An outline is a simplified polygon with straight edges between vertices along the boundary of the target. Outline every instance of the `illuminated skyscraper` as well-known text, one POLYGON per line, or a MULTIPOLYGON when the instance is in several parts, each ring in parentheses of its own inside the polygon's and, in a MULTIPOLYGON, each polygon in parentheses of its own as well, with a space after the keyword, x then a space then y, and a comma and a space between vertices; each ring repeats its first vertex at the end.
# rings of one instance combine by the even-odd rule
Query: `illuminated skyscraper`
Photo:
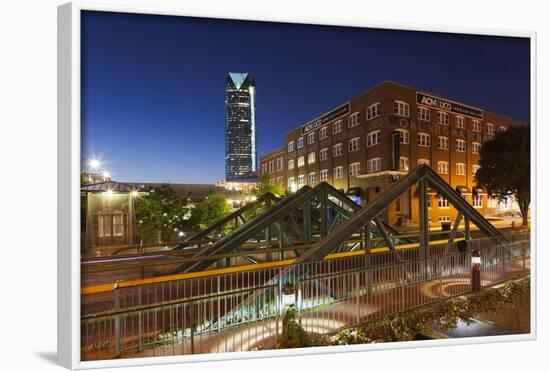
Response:
POLYGON ((229 73, 226 79, 226 119, 225 164, 226 180, 230 181, 249 176, 254 175, 257 170, 257 142, 255 112, 255 80, 247 73, 229 73))

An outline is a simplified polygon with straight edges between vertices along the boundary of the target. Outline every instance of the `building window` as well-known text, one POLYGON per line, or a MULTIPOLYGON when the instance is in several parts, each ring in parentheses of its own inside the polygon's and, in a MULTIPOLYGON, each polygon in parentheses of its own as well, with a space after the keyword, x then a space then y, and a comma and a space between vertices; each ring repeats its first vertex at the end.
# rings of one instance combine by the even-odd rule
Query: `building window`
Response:
POLYGON ((456 139, 456 151, 461 152, 465 152, 466 150, 466 140, 456 139))
POLYGON ((438 208, 449 208, 449 201, 445 198, 443 196, 439 196, 438 201, 438 208))
POLYGON ((265 174, 267 169, 267 163, 262 163, 262 168, 261 166, 262 172, 262 174, 265 174))
POLYGON ((432 195, 427 193, 426 198, 427 207, 430 208, 432 207, 432 195))
POLYGON ((359 113, 357 112, 349 116, 348 121, 348 127, 350 128, 358 125, 359 123, 359 113))
POLYGON ((429 159, 425 159, 419 158, 417 164, 420 165, 427 165, 429 166, 430 165, 430 161, 429 159))
POLYGON ((493 136, 495 133, 495 125, 491 123, 487 123, 487 134, 491 136, 493 136))
POLYGON ((308 184, 314 184, 316 181, 316 173, 314 172, 312 172, 308 174, 308 184))
POLYGON ((339 167, 335 167, 333 171, 335 180, 336 179, 340 179, 343 178, 343 167, 341 166, 337 166, 339 167))
POLYGON ((449 138, 444 136, 439 136, 438 139, 438 149, 448 150, 449 148, 449 138))
POLYGON ((472 153, 475 154, 479 154, 481 145, 479 142, 473 142, 472 145, 472 153))
POLYGON ((498 206, 498 197, 493 196, 489 196, 488 198, 488 202, 487 207, 492 208, 497 208, 498 206))
POLYGON ((456 127, 459 129, 464 129, 465 127, 465 118, 461 116, 456 116, 456 127))
POLYGON ((305 160, 304 156, 300 156, 297 161, 298 167, 303 167, 305 164, 305 160))
POLYGON ((449 125, 449 117, 448 113, 444 112, 438 112, 438 123, 442 125, 449 125))
POLYGON ((399 170, 402 171, 409 171, 409 158, 407 157, 400 157, 400 163, 399 170))
POLYGON ((288 170, 290 170, 294 169, 295 164, 294 159, 289 159, 288 162, 288 170))
POLYGON ((342 155, 343 153, 343 144, 341 143, 339 143, 333 146, 333 157, 337 157, 342 155))
POLYGON ((277 157, 276 164, 276 169, 277 171, 281 171, 283 167, 283 159, 284 158, 280 157, 278 159, 277 157))
POLYGON ((379 144, 381 139, 381 132, 378 130, 371 132, 367 135, 367 147, 370 147, 379 144))
POLYGON ((426 147, 430 147, 430 135, 426 133, 418 133, 418 146, 426 147))
POLYGON ((480 168, 480 166, 476 164, 472 165, 472 176, 475 177, 477 172, 480 168))
POLYGON ((297 147, 298 149, 303 148, 304 144, 304 140, 303 137, 299 137, 297 141, 297 147))
POLYGON ((505 132, 507 129, 508 128, 504 126, 500 126, 499 128, 500 132, 505 132))
POLYGON ((342 120, 338 120, 340 121, 336 121, 333 125, 333 134, 335 134, 339 133, 343 131, 342 122, 342 120))
POLYGON ((294 177, 289 177, 288 182, 288 187, 290 191, 294 191, 296 187, 295 181, 294 177))
POLYGON ((449 172, 449 163, 445 161, 439 161, 438 164, 438 173, 441 174, 448 174, 449 172))
POLYGON ((269 162, 269 173, 273 173, 274 169, 274 162, 275 161, 271 160, 269 162))
POLYGON ((428 108, 424 107, 418 107, 418 119, 421 120, 426 121, 430 121, 430 111, 428 108))
POLYGON ((394 114, 395 114, 400 116, 409 117, 409 106, 406 102, 400 101, 394 101, 394 114))
POLYGON ((323 182, 327 181, 328 179, 328 170, 326 169, 320 171, 320 181, 323 182))
POLYGON ((481 195, 473 195, 472 198, 472 205, 477 208, 482 207, 483 201, 483 196, 481 195))
POLYGON ((356 176, 360 174, 360 164, 361 163, 357 162, 349 165, 349 175, 352 176, 356 176))
POLYGON ((378 102, 368 106, 367 111, 367 120, 370 120, 375 118, 381 115, 381 107, 380 102, 378 102))
POLYGON ((328 127, 324 126, 326 127, 322 127, 319 131, 319 138, 320 140, 324 139, 328 137, 328 127))
POLYGON ((400 138, 400 143, 403 144, 409 144, 409 131, 404 129, 396 129, 397 132, 399 132, 400 138))
POLYGON ((308 155, 308 164, 314 164, 315 162, 315 155, 316 153, 314 152, 310 152, 308 155))
POLYGON ((466 174, 466 164, 462 163, 456 163, 456 175, 459 176, 465 176, 466 174))
POLYGON ((441 216, 437 218, 440 223, 442 222, 447 223, 451 222, 451 217, 449 216, 441 216))
POLYGON ((298 188, 299 188, 305 185, 305 176, 303 175, 299 175, 298 178, 298 188))
POLYGON ((480 121, 476 120, 472 120, 472 131, 475 132, 481 132, 481 125, 480 121))
POLYGON ((290 141, 287 146, 288 150, 288 152, 290 152, 294 151, 294 141, 290 141))
POLYGON ((315 143, 315 132, 312 132, 307 135, 307 141, 308 145, 315 143))
POLYGON ((328 159, 328 148, 322 148, 319 153, 319 157, 320 161, 323 161, 328 159))
POLYGON ((358 151, 360 147, 360 140, 359 136, 348 141, 348 152, 351 152, 358 151))
POLYGON ((367 173, 372 173, 381 171, 381 158, 374 158, 367 161, 367 173))

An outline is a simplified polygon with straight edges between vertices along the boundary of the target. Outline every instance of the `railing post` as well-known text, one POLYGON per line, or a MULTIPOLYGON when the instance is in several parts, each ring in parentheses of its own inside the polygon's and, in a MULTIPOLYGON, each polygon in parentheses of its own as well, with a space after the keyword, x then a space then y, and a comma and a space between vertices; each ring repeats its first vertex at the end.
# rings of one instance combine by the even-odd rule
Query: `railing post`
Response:
MULTIPOLYGON (((114 317, 115 345, 115 353, 118 358, 121 354, 121 330, 120 328, 121 322, 120 314, 116 314, 114 317)), ((119 282, 117 281, 114 288, 114 310, 116 311, 120 310, 120 297, 119 282)))
POLYGON ((481 290, 481 280, 480 276, 481 272, 480 271, 481 261, 480 252, 477 250, 472 252, 471 257, 472 268, 471 277, 471 282, 472 292, 477 292, 481 290))
MULTIPOLYGON (((139 337, 138 344, 139 351, 143 351, 143 313, 144 312, 140 311, 138 317, 138 333, 139 337)), ((138 304, 141 308, 142 303, 142 299, 141 286, 138 286, 138 304)))
POLYGON ((424 265, 421 265, 421 278, 426 279, 427 274, 429 239, 428 205, 427 204, 427 187, 426 180, 423 179, 419 181, 418 191, 419 199, 419 217, 420 237, 419 241, 420 245, 420 252, 421 258, 424 262, 424 265))
POLYGON ((357 309, 356 307, 357 315, 357 325, 360 321, 360 272, 356 272, 355 276, 356 288, 356 293, 357 309))

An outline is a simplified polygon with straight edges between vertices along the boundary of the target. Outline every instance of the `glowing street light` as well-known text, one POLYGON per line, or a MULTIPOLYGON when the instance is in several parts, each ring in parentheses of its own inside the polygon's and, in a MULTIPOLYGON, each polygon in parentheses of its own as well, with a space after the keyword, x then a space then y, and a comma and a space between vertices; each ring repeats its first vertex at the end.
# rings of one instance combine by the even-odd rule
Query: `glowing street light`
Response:
POLYGON ((104 181, 108 181, 106 180, 110 178, 110 173, 106 171, 103 172, 103 177, 104 181))
POLYGON ((92 158, 93 159, 89 160, 89 165, 91 169, 95 171, 101 167, 101 163, 98 159, 92 158))

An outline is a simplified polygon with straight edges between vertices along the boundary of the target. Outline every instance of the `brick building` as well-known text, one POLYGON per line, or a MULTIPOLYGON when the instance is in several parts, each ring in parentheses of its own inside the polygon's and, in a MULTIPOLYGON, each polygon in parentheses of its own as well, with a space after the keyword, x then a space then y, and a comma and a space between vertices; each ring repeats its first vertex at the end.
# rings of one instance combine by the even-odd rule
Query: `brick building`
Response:
MULTIPOLYGON (((345 103, 285 134, 283 147, 263 156, 260 160, 260 175, 268 174, 272 183, 281 183, 287 191, 292 192, 306 184, 311 186, 324 181, 345 192, 363 206, 374 200, 402 176, 419 164, 428 164, 454 188, 460 191, 464 197, 486 216, 513 213, 517 208, 512 197, 501 202, 476 186, 474 176, 478 168, 479 152, 482 143, 492 138, 497 131, 505 130, 511 125, 525 125, 512 119, 394 82, 386 81, 345 103)), ((395 206, 388 209, 383 217, 391 224, 418 223, 418 207, 416 190, 411 190, 396 201, 395 206)), ((430 190, 430 223, 435 224, 454 221, 457 213, 446 200, 430 190)))

